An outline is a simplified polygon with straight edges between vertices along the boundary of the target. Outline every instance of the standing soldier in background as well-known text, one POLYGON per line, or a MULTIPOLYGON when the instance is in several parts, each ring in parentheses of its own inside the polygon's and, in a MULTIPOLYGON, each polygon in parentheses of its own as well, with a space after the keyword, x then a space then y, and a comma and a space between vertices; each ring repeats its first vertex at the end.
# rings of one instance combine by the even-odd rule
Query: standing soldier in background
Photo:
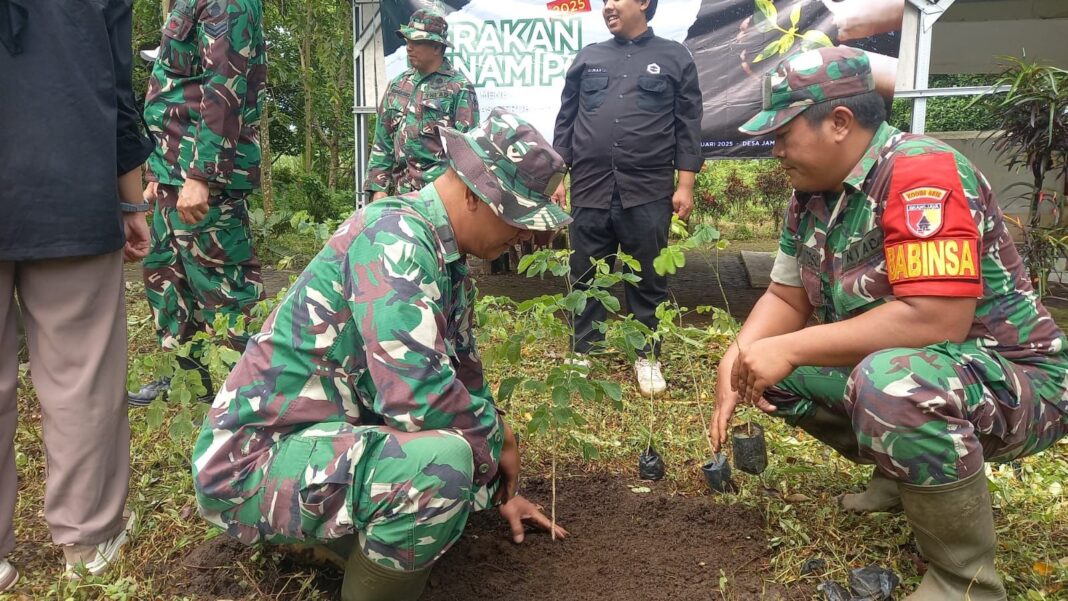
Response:
POLYGON ((479 122, 477 98, 472 84, 444 58, 448 26, 443 16, 421 8, 413 14, 408 25, 400 28, 396 33, 405 40, 410 68, 391 81, 379 108, 377 123, 364 189, 372 194, 372 200, 419 190, 440 176, 447 168, 447 161, 437 131, 437 126, 448 127, 465 133, 479 122))
MULTIPOLYGON (((164 27, 161 45, 153 68, 145 106, 145 119, 158 144, 148 162, 150 183, 144 195, 156 204, 153 216, 151 251, 144 263, 144 281, 160 344, 171 351, 200 331, 207 331, 219 313, 228 315, 232 323, 264 297, 259 264, 251 243, 246 197, 258 185, 260 175, 259 118, 267 71, 260 0, 176 0, 164 27)), ((170 387, 168 379, 153 381, 128 396, 132 405, 146 405, 170 387)), ((210 377, 195 352, 188 358, 178 358, 182 368, 199 370, 208 398, 213 397, 210 377)), ((232 347, 242 349, 246 341, 230 331, 232 347)))

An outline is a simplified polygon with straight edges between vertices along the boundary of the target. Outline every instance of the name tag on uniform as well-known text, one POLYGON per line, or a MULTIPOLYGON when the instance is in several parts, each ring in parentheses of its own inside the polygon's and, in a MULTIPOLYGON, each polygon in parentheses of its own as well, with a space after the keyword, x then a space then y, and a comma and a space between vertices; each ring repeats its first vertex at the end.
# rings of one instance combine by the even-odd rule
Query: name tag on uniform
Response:
POLYGON ((883 256, 883 249, 884 235, 882 229, 875 229, 868 233, 860 240, 852 244, 848 247, 843 255, 843 270, 845 271, 866 262, 875 255, 883 256))
POLYGON ((603 74, 607 75, 608 73, 607 68, 601 67, 592 66, 586 65, 584 73, 589 74, 603 74))
POLYGON ((817 272, 821 271, 822 259, 819 252, 815 249, 806 246, 802 246, 799 253, 799 262, 803 268, 807 268, 817 272))

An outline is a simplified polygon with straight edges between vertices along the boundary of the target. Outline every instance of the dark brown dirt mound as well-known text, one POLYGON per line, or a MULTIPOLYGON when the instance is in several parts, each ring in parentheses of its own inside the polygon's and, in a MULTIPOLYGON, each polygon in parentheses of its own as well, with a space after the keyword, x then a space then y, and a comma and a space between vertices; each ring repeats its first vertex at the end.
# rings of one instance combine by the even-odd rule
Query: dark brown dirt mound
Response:
MULTIPOLYGON (((494 509, 472 516, 462 538, 435 567, 423 601, 472 601, 480 598, 501 601, 684 601, 735 599, 800 600, 812 598, 812 586, 783 586, 772 582, 768 562, 772 553, 763 534, 764 520, 756 510, 724 504, 712 496, 688 497, 667 495, 657 484, 641 483, 653 489, 647 493, 632 492, 633 480, 604 474, 561 477, 558 483, 558 520, 572 534, 568 539, 552 542, 547 534, 531 531, 522 545, 511 544, 507 525, 494 509)), ((334 568, 316 569, 301 565, 269 544, 258 552, 222 535, 190 549, 173 579, 175 595, 203 599, 307 599, 313 588, 326 598, 336 598, 342 575, 334 568)), ((533 477, 524 483, 524 495, 548 508, 551 494, 549 481, 533 477)))
MULTIPOLYGON (((809 587, 787 588, 770 582, 768 562, 771 552, 763 534, 763 519, 755 510, 717 503, 713 497, 668 497, 656 491, 640 494, 631 491, 626 480, 605 475, 564 478, 558 482, 557 518, 572 536, 556 543, 543 534, 530 534, 521 546, 510 543, 507 526, 494 510, 473 515, 462 538, 435 568, 424 601, 468 601, 481 598, 502 601, 601 601, 605 600, 678 601, 721 599, 720 576, 726 577, 726 599, 810 599, 809 587)), ((549 482, 539 479, 526 482, 525 495, 548 506, 549 482)))

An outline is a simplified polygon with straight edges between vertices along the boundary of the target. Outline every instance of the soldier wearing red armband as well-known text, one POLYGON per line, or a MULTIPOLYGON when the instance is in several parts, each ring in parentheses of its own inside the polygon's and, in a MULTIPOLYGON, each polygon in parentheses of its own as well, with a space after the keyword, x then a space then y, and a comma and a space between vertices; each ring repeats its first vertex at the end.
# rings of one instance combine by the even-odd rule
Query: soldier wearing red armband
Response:
POLYGON ((876 466, 867 491, 838 497, 843 509, 866 512, 903 507, 929 568, 910 600, 1000 600, 1007 596, 994 567, 996 539, 984 463, 1014 460, 1046 449, 1068 432, 1065 338, 1035 294, 986 178, 963 156, 939 140, 901 132, 886 123, 885 101, 875 92, 868 58, 860 51, 837 46, 791 56, 765 78, 763 110, 741 128, 752 135, 775 133, 774 155, 782 162, 794 187, 769 288, 748 317, 738 337, 720 363, 713 440, 721 445, 736 403, 748 402, 809 432, 851 460, 876 466))

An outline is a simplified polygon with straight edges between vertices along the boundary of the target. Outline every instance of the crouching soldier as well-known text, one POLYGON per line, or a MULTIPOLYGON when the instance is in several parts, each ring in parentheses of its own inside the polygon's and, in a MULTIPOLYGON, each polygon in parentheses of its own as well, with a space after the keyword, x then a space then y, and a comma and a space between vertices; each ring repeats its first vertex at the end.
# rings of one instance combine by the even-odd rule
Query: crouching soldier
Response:
POLYGON ((438 129, 450 166, 441 177, 419 191, 378 201, 351 215, 302 274, 250 344, 215 399, 194 450, 192 471, 201 515, 241 541, 328 543, 335 551, 348 540, 342 598, 347 601, 400 601, 419 598, 432 566, 461 535, 470 512, 498 503, 517 543, 523 540, 524 521, 546 530, 551 524, 535 505, 516 493, 520 460, 515 437, 495 406, 475 345, 473 329, 475 290, 464 256, 470 254, 490 261, 533 233, 562 227, 571 219, 549 200, 566 171, 562 160, 532 126, 511 114, 497 109, 479 128, 465 134, 449 128, 438 129))
POLYGON ((874 92, 870 67, 864 53, 843 47, 809 51, 787 59, 764 80, 764 110, 741 128, 748 134, 775 133, 774 152, 795 186, 769 288, 747 319, 735 343, 720 363, 713 440, 721 444, 736 403, 750 403, 809 432, 853 461, 876 466, 867 491, 839 498, 843 508, 863 512, 902 507, 929 567, 911 601, 1001 600, 1007 597, 994 563, 996 537, 983 463, 1008 461, 1045 450, 1068 432, 1066 339, 1036 296, 987 181, 966 158, 939 140, 900 132, 886 123, 885 102, 874 92), (805 326, 814 313, 820 325, 805 326))

